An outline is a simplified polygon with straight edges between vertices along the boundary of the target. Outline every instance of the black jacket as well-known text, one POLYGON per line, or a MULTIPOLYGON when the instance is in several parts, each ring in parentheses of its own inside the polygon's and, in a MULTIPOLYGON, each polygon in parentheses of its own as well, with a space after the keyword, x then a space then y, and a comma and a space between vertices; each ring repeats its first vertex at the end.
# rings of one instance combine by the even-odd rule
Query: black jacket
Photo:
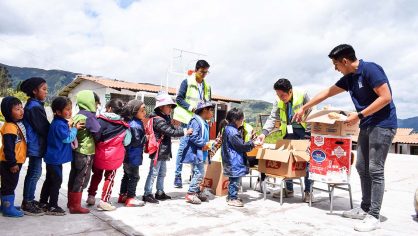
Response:
MULTIPOLYGON (((164 114, 159 111, 150 114, 150 118, 157 117, 154 118, 153 127, 157 142, 163 134, 164 136, 160 146, 158 158, 159 161, 166 161, 172 159, 171 146, 171 137, 180 137, 184 136, 183 128, 179 127, 176 128, 171 122, 171 117, 164 114)), ((154 159, 155 153, 149 156, 152 159, 154 159)))

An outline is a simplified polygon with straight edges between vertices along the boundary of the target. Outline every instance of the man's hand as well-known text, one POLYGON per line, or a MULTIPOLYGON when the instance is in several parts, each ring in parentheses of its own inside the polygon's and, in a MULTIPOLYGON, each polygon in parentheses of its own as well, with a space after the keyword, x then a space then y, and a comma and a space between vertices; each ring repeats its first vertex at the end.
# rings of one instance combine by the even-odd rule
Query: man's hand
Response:
POLYGON ((12 167, 10 167, 10 172, 13 173, 13 174, 18 172, 19 171, 19 167, 20 166, 16 165, 12 167))
POLYGON ((265 140, 265 136, 266 137, 264 134, 260 134, 257 138, 261 145, 262 144, 263 144, 265 140))
POLYGON ((352 113, 351 112, 347 118, 347 120, 343 123, 347 123, 349 127, 350 126, 357 124, 359 120, 358 114, 355 112, 352 113))
POLYGON ((303 116, 305 112, 305 111, 303 107, 301 107, 298 112, 294 114, 294 117, 293 117, 291 122, 296 122, 300 123, 302 120, 303 116))

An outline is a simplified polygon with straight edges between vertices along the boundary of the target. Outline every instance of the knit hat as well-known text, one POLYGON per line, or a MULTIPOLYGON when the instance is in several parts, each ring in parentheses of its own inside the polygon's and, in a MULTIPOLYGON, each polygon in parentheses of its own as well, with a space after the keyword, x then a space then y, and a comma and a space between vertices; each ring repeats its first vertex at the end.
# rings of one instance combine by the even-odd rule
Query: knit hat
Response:
POLYGON ((12 112, 13 106, 20 104, 22 104, 22 103, 18 98, 11 96, 6 96, 8 97, 4 97, 1 102, 1 112, 7 122, 13 122, 12 112))
POLYGON ((156 99, 156 105, 154 110, 155 110, 159 107, 166 105, 171 105, 174 109, 177 106, 175 102, 173 100, 169 94, 164 91, 161 91, 157 94, 156 99))
POLYGON ((132 120, 136 115, 138 112, 140 108, 144 103, 142 101, 138 100, 134 99, 136 100, 131 100, 123 107, 122 111, 121 116, 128 120, 132 120))
POLYGON ((27 96, 32 97, 34 96, 33 91, 34 89, 38 88, 41 84, 46 83, 45 79, 44 79, 40 77, 32 77, 22 82, 20 86, 20 90, 26 94, 27 96))
POLYGON ((205 108, 214 108, 215 106, 216 105, 211 102, 204 101, 200 101, 197 105, 197 107, 195 111, 195 114, 197 114, 201 112, 201 110, 203 110, 205 108))

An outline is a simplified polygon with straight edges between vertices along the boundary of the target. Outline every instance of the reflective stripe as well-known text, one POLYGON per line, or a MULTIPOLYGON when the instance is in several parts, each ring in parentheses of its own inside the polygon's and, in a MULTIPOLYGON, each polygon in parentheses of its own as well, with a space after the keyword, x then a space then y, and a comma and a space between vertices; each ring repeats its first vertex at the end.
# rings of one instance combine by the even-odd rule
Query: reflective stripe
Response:
MULTIPOLYGON (((283 139, 287 132, 287 119, 286 108, 286 104, 278 98, 278 105, 280 121, 281 121, 280 130, 281 132, 279 136, 279 139, 283 139)), ((303 105, 303 103, 305 91, 295 90, 293 90, 293 94, 292 109, 294 113, 297 113, 299 110, 303 105)), ((301 125, 305 130, 307 126, 305 122, 300 122, 301 125)))
MULTIPOLYGON (((185 100, 190 106, 195 108, 200 100, 199 90, 198 87, 195 75, 195 73, 194 73, 187 78, 187 83, 188 85, 186 93, 185 100)), ((174 109, 174 113, 173 118, 174 119, 183 123, 186 124, 190 121, 194 114, 190 111, 185 109, 178 104, 177 103, 177 107, 174 109)), ((210 86, 205 82, 207 81, 203 80, 204 92, 203 90, 204 96, 204 100, 209 101, 210 101, 210 86)))

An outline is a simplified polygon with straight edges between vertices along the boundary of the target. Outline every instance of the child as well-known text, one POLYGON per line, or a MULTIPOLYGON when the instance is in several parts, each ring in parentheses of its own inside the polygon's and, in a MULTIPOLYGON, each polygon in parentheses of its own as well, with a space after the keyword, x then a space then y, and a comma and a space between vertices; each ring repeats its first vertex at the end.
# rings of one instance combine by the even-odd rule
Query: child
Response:
POLYGON ((47 149, 44 160, 46 164, 46 178, 43 184, 41 194, 40 203, 47 215, 52 215, 61 216, 65 215, 65 211, 62 208, 58 206, 58 197, 62 182, 62 164, 72 161, 72 149, 71 144, 75 139, 77 134, 77 130, 84 128, 84 124, 78 122, 74 127, 70 129, 67 119, 70 119, 72 115, 72 104, 70 98, 58 97, 52 101, 51 107, 54 114, 54 118, 51 124, 48 135, 47 144, 47 149))
POLYGON ((23 198, 21 208, 25 214, 39 216, 45 213, 39 208, 39 202, 35 201, 35 192, 38 181, 42 173, 42 158, 44 157, 46 150, 46 141, 50 124, 47 117, 44 107, 44 102, 46 98, 48 87, 45 80, 43 78, 33 77, 22 82, 19 89, 24 92, 29 98, 24 108, 24 117, 23 122, 25 126, 27 135, 27 146, 28 144, 27 155, 29 158, 29 163, 27 172, 24 183, 23 198))
POLYGON ((221 153, 222 151, 222 161, 223 165, 224 175, 229 177, 228 194, 227 200, 229 206, 243 207, 244 205, 238 197, 238 193, 240 181, 241 177, 249 173, 246 163, 246 152, 250 151, 254 148, 254 144, 252 140, 245 142, 241 134, 238 129, 243 125, 244 117, 243 111, 237 108, 234 108, 228 111, 226 118, 228 123, 224 130, 221 153))
POLYGON ((170 115, 173 109, 176 105, 168 94, 164 92, 160 92, 156 97, 156 106, 153 113, 150 115, 150 119, 153 119, 153 129, 157 140, 162 139, 160 146, 158 151, 150 155, 151 159, 157 158, 156 166, 152 160, 150 163, 150 168, 145 185, 144 192, 143 201, 151 203, 159 203, 159 200, 167 200, 172 198, 164 193, 164 178, 166 174, 166 162, 172 158, 171 147, 171 137, 181 137, 192 133, 192 129, 187 130, 179 127, 175 128, 172 124, 170 115), (157 184, 157 192, 154 197, 152 194, 152 188, 154 182, 158 175, 157 184), (155 156, 157 152, 159 156, 155 156))
POLYGON ((95 150, 95 136, 97 136, 100 130, 100 125, 96 118, 96 110, 100 102, 98 95, 90 90, 83 90, 76 95, 77 104, 80 110, 78 114, 72 118, 75 124, 80 123, 85 123, 85 129, 79 130, 77 134, 77 139, 78 147, 73 152, 73 159, 71 163, 71 169, 68 182, 68 206, 71 214, 85 214, 90 212, 88 209, 81 207, 82 190, 86 188, 89 181, 95 150))
POLYGON ((24 114, 22 103, 18 98, 9 96, 4 98, 1 103, 1 111, 5 119, 5 122, 1 128, 0 131, 2 138, 2 143, 0 151, 0 166, 1 188, 1 205, 3 216, 10 217, 21 217, 25 214, 14 206, 15 195, 14 191, 15 191, 18 181, 21 168, 26 159, 27 144, 26 143, 26 131, 22 121, 24 114))
POLYGON ((144 202, 136 198, 136 189, 139 178, 139 166, 142 165, 143 157, 143 149, 145 141, 145 133, 142 120, 144 119, 146 115, 145 104, 138 100, 130 100, 122 111, 122 115, 129 125, 132 136, 130 145, 126 147, 126 152, 123 165, 124 173, 121 183, 120 192, 118 203, 124 203, 128 207, 144 206, 144 202))
POLYGON ((123 121, 120 115, 123 105, 122 101, 118 99, 114 100, 110 100, 106 105, 106 111, 98 117, 98 119, 100 126, 100 130, 96 140, 96 148, 95 157, 93 163, 93 173, 88 191, 89 196, 86 202, 90 205, 94 205, 96 192, 104 174, 105 180, 102 191, 101 199, 97 207, 100 210, 111 211, 117 209, 109 202, 117 169, 122 165, 125 154, 125 146, 129 145, 131 138, 131 134, 129 131, 129 125, 123 121))
POLYGON ((182 158, 182 163, 186 163, 191 164, 193 172, 193 176, 187 193, 185 198, 187 203, 198 204, 207 201, 207 197, 201 192, 200 186, 202 182, 204 175, 204 165, 208 157, 208 151, 210 147, 209 138, 209 125, 206 120, 210 120, 213 116, 214 108, 214 104, 207 102, 199 102, 196 109, 195 114, 188 124, 189 128, 193 129, 193 133, 189 137, 186 145, 183 151, 182 158))

